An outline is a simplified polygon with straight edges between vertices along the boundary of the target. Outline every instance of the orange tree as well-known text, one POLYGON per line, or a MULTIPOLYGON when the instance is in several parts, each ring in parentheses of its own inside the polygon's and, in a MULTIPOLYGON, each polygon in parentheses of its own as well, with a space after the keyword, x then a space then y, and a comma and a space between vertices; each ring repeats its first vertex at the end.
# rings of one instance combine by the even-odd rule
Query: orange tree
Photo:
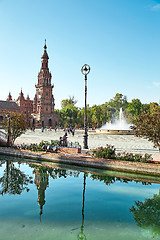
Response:
POLYGON ((2 127, 6 130, 9 135, 10 133, 11 140, 10 144, 13 145, 17 137, 18 137, 24 133, 25 133, 27 129, 28 129, 30 125, 29 126, 30 121, 29 120, 23 112, 19 113, 16 113, 12 112, 10 113, 9 113, 7 117, 6 117, 2 123, 2 127))
POLYGON ((150 108, 150 110, 141 113, 134 121, 134 126, 130 127, 134 130, 136 136, 139 137, 143 137, 147 139, 152 142, 153 142, 155 148, 157 146, 160 152, 160 107, 154 104, 150 108))

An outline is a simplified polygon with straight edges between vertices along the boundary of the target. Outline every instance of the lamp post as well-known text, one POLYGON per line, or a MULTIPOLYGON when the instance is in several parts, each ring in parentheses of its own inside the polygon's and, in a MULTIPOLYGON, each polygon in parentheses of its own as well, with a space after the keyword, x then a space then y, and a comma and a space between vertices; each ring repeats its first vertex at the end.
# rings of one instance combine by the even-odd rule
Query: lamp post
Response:
POLYGON ((7 142, 6 146, 9 147, 10 145, 10 139, 11 141, 10 136, 11 138, 10 133, 10 115, 8 114, 7 113, 6 117, 8 120, 8 131, 7 138, 7 142))
POLYGON ((84 149, 88 149, 88 141, 87 126, 87 75, 89 74, 90 70, 90 66, 88 64, 84 64, 81 69, 82 74, 85 75, 85 112, 84 125, 85 129, 84 140, 84 149))

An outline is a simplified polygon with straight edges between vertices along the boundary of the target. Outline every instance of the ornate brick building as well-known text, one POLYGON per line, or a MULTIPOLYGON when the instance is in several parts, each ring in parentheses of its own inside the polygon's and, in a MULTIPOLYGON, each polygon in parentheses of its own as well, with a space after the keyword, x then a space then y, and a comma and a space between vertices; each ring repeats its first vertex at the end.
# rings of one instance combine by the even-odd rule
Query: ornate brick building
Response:
POLYGON ((20 108, 19 107, 16 103, 17 102, 11 101, 4 101, 0 100, 0 122, 3 121, 4 117, 5 117, 6 113, 12 112, 16 112, 18 113, 20 112, 20 108))
POLYGON ((48 64, 48 60, 49 58, 46 49, 47 49, 46 42, 45 40, 44 51, 41 58, 42 59, 40 72, 38 74, 38 84, 34 86, 36 87, 36 92, 33 103, 33 118, 42 125, 42 127, 48 126, 55 127, 57 124, 59 120, 59 116, 54 110, 54 97, 52 91, 53 87, 54 87, 51 83, 52 76, 50 72, 49 71, 48 64))
POLYGON ((20 108, 20 112, 24 112, 24 114, 26 114, 28 116, 32 114, 33 112, 33 100, 30 100, 29 95, 28 94, 26 99, 25 100, 24 95, 21 88, 21 91, 17 100, 16 101, 17 104, 20 108))
POLYGON ((0 121, 2 121, 4 117, 5 114, 11 112, 19 112, 17 113, 23 112, 28 118, 33 112, 33 100, 30 100, 29 95, 25 100, 22 90, 21 91, 17 100, 12 100, 12 96, 10 92, 9 93, 8 97, 7 97, 6 101, 0 101, 0 121))
POLYGON ((24 112, 27 116, 31 115, 32 117, 32 124, 36 126, 37 125, 44 127, 48 126, 52 127, 56 126, 59 120, 59 115, 54 109, 54 97, 52 91, 54 86, 51 83, 52 76, 50 72, 49 71, 48 64, 48 60, 49 58, 46 49, 47 49, 46 42, 45 40, 44 51, 41 58, 42 59, 40 72, 38 74, 38 83, 39 84, 35 85, 36 89, 36 93, 34 99, 35 100, 31 100, 28 95, 26 99, 24 97, 24 93, 23 95, 22 88, 17 100, 12 100, 12 97, 10 92, 6 101, 0 101, 0 120, 3 120, 3 116, 5 112, 24 112))

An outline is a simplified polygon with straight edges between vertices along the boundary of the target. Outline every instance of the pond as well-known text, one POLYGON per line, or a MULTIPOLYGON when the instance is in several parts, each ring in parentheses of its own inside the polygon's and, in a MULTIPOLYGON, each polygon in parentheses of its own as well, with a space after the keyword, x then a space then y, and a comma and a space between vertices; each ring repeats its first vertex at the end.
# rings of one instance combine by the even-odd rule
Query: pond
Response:
POLYGON ((81 239, 91 240, 129 240, 137 240, 160 239, 160 199, 159 194, 160 182, 160 178, 112 171, 82 168, 78 168, 65 165, 42 162, 33 162, 29 160, 23 160, 5 156, 0 156, 0 239, 7 240, 32 240, 54 240, 63 240, 81 239))

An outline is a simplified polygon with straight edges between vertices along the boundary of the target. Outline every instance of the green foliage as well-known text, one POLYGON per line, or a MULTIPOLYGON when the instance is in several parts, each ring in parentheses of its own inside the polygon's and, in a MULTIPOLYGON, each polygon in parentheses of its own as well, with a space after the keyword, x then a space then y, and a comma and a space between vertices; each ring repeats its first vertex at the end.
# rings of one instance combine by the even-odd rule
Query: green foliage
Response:
POLYGON ((74 105, 78 102, 73 98, 75 97, 70 98, 68 99, 62 100, 61 104, 62 108, 60 111, 60 126, 62 127, 66 127, 75 126, 75 125, 77 122, 78 108, 74 105))
POLYGON ((143 155, 141 154, 137 154, 122 152, 124 153, 117 153, 116 156, 116 160, 130 161, 135 162, 139 162, 146 163, 151 161, 152 159, 151 154, 147 154, 147 153, 143 155))
POLYGON ((44 151, 43 147, 44 145, 47 146, 57 146, 59 142, 58 140, 52 140, 51 143, 48 141, 42 141, 38 144, 32 144, 28 145, 26 144, 22 144, 17 146, 18 149, 28 150, 36 152, 40 151, 44 151))
POLYGON ((21 194, 25 189, 28 193, 29 190, 28 185, 33 183, 32 177, 30 177, 26 175, 19 169, 14 166, 14 163, 8 160, 6 162, 6 168, 2 177, 0 177, 1 191, 1 193, 6 194, 6 193, 11 194, 21 194))
POLYGON ((19 113, 17 113, 11 112, 13 113, 9 113, 9 117, 6 117, 2 123, 1 123, 3 128, 7 131, 8 135, 9 133, 11 137, 11 145, 13 145, 17 137, 21 136, 22 134, 26 132, 26 131, 29 127, 29 119, 27 119, 23 112, 19 113))
POLYGON ((123 94, 117 93, 113 99, 112 98, 108 104, 110 105, 110 107, 115 109, 119 111, 121 107, 122 109, 123 107, 123 109, 127 107, 128 104, 126 96, 121 95, 123 94))
POLYGON ((53 146, 57 146, 59 143, 59 141, 57 140, 51 140, 51 144, 49 145, 53 146))
POLYGON ((6 143, 5 142, 1 142, 0 140, 0 147, 5 147, 6 145, 6 143))
MULTIPOLYGON (((138 99, 134 99, 130 102, 128 102, 126 96, 120 93, 116 93, 116 94, 112 99, 105 103, 100 105, 93 105, 91 108, 88 104, 87 107, 87 117, 88 127, 91 128, 98 128, 105 124, 107 122, 109 122, 113 120, 113 118, 117 118, 119 115, 120 108, 124 109, 123 110, 123 113, 127 121, 127 122, 132 123, 140 113, 146 111, 150 108, 150 104, 142 104, 140 100, 138 99)), ((70 127, 70 126, 74 127, 74 126, 82 128, 84 127, 84 108, 81 109, 75 106, 77 102, 74 97, 70 97, 67 99, 62 100, 61 104, 62 108, 59 112, 60 116, 60 120, 59 123, 61 127, 70 127)))
POLYGON ((95 149, 91 149, 92 156, 97 158, 112 159, 124 161, 140 162, 144 163, 151 162, 152 158, 151 154, 147 154, 147 153, 143 155, 141 154, 125 153, 127 152, 119 153, 115 154, 116 148, 114 146, 110 145, 107 144, 106 147, 99 147, 95 149))
POLYGON ((92 154, 92 156, 96 157, 97 158, 112 159, 116 158, 115 157, 115 150, 114 146, 108 145, 108 143, 106 147, 99 147, 95 149, 91 150, 92 154))
POLYGON ((43 147, 45 144, 47 146, 51 144, 49 143, 51 142, 42 140, 39 144, 39 147, 43 147))
POLYGON ((129 121, 129 122, 133 122, 134 119, 141 113, 142 109, 142 104, 140 100, 138 99, 134 99, 129 103, 128 104, 128 108, 126 110, 126 115, 129 121))
POLYGON ((40 146, 37 144, 29 144, 31 145, 24 144, 20 144, 22 145, 18 145, 17 148, 19 149, 28 150, 36 152, 39 151, 43 151, 43 150, 42 146, 40 146))
POLYGON ((78 101, 74 99, 74 95, 73 97, 69 97, 69 99, 65 99, 61 101, 61 105, 62 109, 64 109, 70 105, 75 106, 77 102, 78 101))
POLYGON ((94 180, 98 180, 106 184, 107 185, 108 185, 112 184, 116 182, 117 178, 113 176, 103 175, 91 174, 91 179, 94 180))
POLYGON ((160 152, 160 107, 159 107, 154 104, 151 108, 150 106, 150 110, 146 112, 143 112, 136 118, 134 122, 134 126, 130 127, 134 130, 136 136, 139 137, 143 137, 147 139, 152 142, 153 142, 154 146, 154 147, 158 147, 160 152))
POLYGON ((145 229, 150 229, 153 235, 153 238, 157 236, 160 237, 160 195, 154 194, 152 199, 146 199, 144 202, 138 201, 135 202, 135 206, 132 206, 130 210, 134 215, 134 219, 139 227, 141 227, 145 229))

